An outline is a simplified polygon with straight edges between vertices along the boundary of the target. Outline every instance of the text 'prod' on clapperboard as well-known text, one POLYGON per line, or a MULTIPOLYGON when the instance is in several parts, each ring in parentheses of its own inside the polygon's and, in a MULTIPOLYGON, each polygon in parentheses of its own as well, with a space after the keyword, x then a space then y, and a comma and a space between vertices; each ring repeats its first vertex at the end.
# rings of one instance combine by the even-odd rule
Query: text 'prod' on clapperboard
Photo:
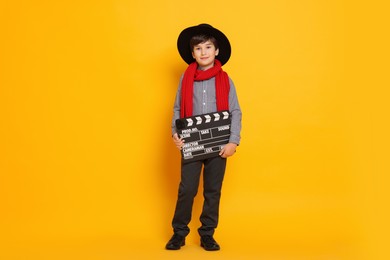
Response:
POLYGON ((177 119, 175 123, 178 131, 179 137, 184 139, 184 144, 181 151, 182 157, 185 162, 200 160, 217 156, 224 146, 229 142, 231 123, 231 117, 229 111, 222 111, 213 113, 199 115, 185 118, 177 119))

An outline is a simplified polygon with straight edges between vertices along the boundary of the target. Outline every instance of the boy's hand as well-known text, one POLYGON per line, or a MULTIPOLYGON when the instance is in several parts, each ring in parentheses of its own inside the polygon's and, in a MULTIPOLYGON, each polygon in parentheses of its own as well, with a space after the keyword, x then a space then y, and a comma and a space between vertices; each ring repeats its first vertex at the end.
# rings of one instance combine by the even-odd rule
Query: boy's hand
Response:
POLYGON ((181 150, 183 145, 184 145, 184 140, 181 138, 179 138, 177 133, 175 133, 172 137, 175 144, 178 149, 181 150))
POLYGON ((226 144, 222 150, 221 150, 219 154, 222 158, 226 158, 231 156, 235 153, 237 145, 238 144, 233 143, 230 143, 226 144))

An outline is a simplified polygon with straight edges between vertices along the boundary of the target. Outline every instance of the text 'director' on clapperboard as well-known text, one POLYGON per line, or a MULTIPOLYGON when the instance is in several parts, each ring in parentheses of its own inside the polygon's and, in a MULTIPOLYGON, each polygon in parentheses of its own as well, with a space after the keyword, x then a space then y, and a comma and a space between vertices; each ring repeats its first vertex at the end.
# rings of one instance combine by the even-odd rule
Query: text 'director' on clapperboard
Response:
POLYGON ((231 117, 229 111, 222 111, 213 113, 199 115, 185 118, 177 119, 175 123, 177 128, 179 137, 184 139, 184 144, 181 151, 182 157, 185 162, 200 160, 217 156, 224 146, 229 142, 231 123, 231 117))

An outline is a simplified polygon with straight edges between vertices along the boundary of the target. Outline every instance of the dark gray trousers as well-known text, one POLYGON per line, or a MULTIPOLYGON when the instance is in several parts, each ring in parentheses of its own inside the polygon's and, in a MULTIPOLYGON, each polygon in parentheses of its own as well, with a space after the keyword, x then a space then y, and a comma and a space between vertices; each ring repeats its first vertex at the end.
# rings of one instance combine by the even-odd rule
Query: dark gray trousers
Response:
POLYGON ((187 236, 190 231, 188 225, 191 220, 194 197, 196 196, 198 189, 202 165, 204 165, 203 175, 204 193, 203 192, 204 200, 203 209, 200 218, 202 224, 198 231, 200 235, 213 235, 214 231, 218 224, 219 210, 219 205, 220 201, 222 184, 226 166, 226 159, 219 156, 199 161, 184 163, 181 164, 181 181, 179 187, 177 203, 172 223, 174 232, 182 236, 187 236))

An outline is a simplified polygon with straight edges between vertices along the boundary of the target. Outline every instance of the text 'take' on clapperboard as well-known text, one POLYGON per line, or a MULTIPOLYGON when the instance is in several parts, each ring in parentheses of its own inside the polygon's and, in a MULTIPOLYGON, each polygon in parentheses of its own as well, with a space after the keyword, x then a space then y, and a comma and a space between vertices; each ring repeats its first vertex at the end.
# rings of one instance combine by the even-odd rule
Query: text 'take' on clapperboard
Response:
POLYGON ((219 156, 219 153, 225 145, 229 142, 231 123, 231 117, 229 111, 224 111, 199 115, 185 118, 177 119, 175 123, 177 128, 179 137, 184 139, 184 143, 181 152, 184 162, 189 162, 219 156))

